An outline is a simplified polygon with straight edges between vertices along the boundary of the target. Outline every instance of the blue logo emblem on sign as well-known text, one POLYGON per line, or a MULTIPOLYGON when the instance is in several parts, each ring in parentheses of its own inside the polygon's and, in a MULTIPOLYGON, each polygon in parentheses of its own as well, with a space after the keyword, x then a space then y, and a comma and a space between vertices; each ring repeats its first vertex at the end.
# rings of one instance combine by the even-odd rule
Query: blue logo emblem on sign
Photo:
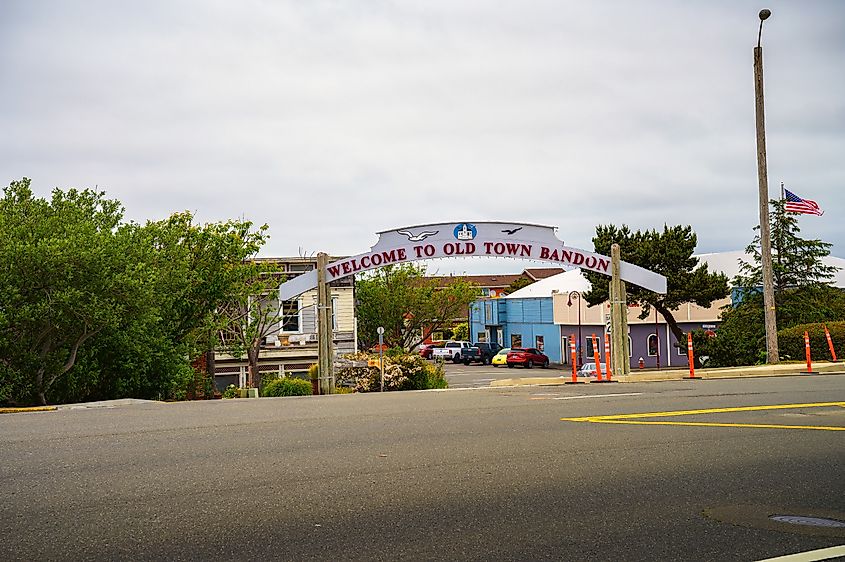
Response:
POLYGON ((477 235, 477 230, 474 224, 466 223, 461 223, 456 226, 453 232, 456 239, 461 240, 473 240, 477 235))

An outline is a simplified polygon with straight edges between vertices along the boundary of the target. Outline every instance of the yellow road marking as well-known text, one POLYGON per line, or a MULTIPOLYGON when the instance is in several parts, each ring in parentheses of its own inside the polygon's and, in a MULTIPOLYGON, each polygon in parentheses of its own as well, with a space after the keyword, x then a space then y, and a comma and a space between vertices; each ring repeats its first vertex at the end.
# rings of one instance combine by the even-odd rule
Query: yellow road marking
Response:
POLYGON ((57 406, 40 406, 36 407, 4 407, 0 408, 0 414, 13 413, 38 412, 45 411, 53 411, 57 410, 57 406))
POLYGON ((779 410, 824 407, 845 407, 845 402, 825 402, 821 403, 789 404, 720 408, 661 412, 655 412, 572 418, 561 418, 561 421, 619 424, 638 425, 659 425, 680 426, 713 427, 773 428, 778 429, 803 429, 837 431, 845 431, 845 427, 797 425, 728 423, 702 422, 642 421, 643 418, 665 417, 755 411, 779 410))

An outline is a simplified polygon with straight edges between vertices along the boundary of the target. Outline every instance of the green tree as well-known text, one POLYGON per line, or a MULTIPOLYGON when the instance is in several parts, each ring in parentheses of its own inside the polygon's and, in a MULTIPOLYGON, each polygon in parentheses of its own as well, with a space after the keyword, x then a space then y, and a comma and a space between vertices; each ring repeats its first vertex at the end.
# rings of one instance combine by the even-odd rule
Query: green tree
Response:
POLYGON ((208 364, 213 368, 213 351, 219 340, 218 334, 231 320, 229 305, 240 298, 258 271, 251 260, 267 240, 267 224, 256 228, 250 221, 238 220, 195 225, 193 215, 188 212, 174 214, 162 221, 147 223, 145 228, 146 242, 152 251, 150 259, 158 275, 156 292, 163 303, 161 325, 165 327, 168 339, 186 344, 188 355, 193 358, 202 351, 206 354, 208 364))
POLYGON ((250 223, 233 221, 195 226, 189 213, 179 213, 166 220, 142 225, 122 222, 123 210, 119 202, 105 198, 104 192, 55 189, 50 200, 35 197, 26 178, 6 187, 0 206, 0 400, 17 403, 78 401, 129 396, 182 398, 194 375, 189 363, 199 352, 208 349, 220 323, 220 306, 230 300, 244 278, 239 265, 263 244, 266 226, 254 231, 250 223))
POLYGON ((144 283, 150 275, 144 263, 136 261, 138 226, 121 224, 123 210, 118 201, 106 199, 103 192, 88 190, 54 190, 50 201, 34 197, 28 178, 9 184, 0 203, 0 309, 2 313, 0 332, 0 361, 7 372, 18 384, 12 392, 16 397, 26 400, 26 394, 41 404, 47 404, 47 393, 57 380, 67 374, 74 366, 81 348, 92 338, 111 326, 117 326, 123 317, 142 313, 145 294, 144 283))
MULTIPOLYGON (((651 230, 633 232, 624 224, 620 229, 613 225, 598 225, 593 240, 595 251, 609 256, 613 242, 620 245, 621 259, 665 276, 667 280, 667 293, 662 295, 628 283, 626 287, 628 303, 642 306, 641 318, 647 318, 653 306, 664 318, 678 342, 687 341, 672 312, 685 303, 692 303, 708 308, 714 301, 728 296, 729 290, 726 275, 709 273, 706 266, 693 256, 698 239, 690 226, 664 226, 663 231, 651 230)), ((590 305, 599 304, 609 299, 609 278, 605 275, 584 271, 586 277, 591 283, 592 289, 583 295, 590 305)))
POLYGON ((243 277, 232 297, 221 309, 225 320, 221 326, 220 335, 227 350, 235 357, 246 355, 248 364, 247 386, 252 388, 260 380, 258 366, 262 344, 267 336, 278 332, 280 324, 284 321, 282 309, 279 305, 277 297, 279 285, 283 280, 282 276, 276 275, 272 266, 255 262, 246 262, 238 266, 243 277))
POLYGON ((467 341, 470 339, 469 328, 467 321, 456 325, 453 330, 453 339, 461 341, 467 341))
POLYGON ((519 277, 510 284, 505 290, 505 294, 510 294, 518 290, 528 286, 536 282, 526 277, 519 277))
MULTIPOLYGON (((816 239, 804 239, 799 236, 800 230, 795 213, 785 212, 785 202, 781 200, 770 200, 772 210, 770 214, 772 249, 772 266, 774 290, 777 296, 796 288, 830 283, 838 269, 824 264, 822 260, 829 255, 832 244, 816 239)), ((746 253, 752 257, 752 263, 740 261, 740 275, 734 280, 734 284, 746 292, 758 290, 762 285, 762 267, 759 225, 753 229, 757 232, 751 244, 747 246, 746 253)))
POLYGON ((365 350, 378 343, 377 327, 384 326, 384 340, 388 347, 401 347, 406 350, 412 349, 433 333, 455 318, 465 314, 470 303, 480 295, 479 287, 457 276, 447 287, 438 287, 436 281, 425 277, 425 268, 412 264, 403 264, 380 268, 355 280, 356 312, 358 321, 359 343, 365 350))
MULTIPOLYGON (((845 292, 829 284, 838 268, 827 266, 821 260, 829 254, 831 245, 816 239, 808 240, 801 238, 795 215, 785 211, 783 201, 771 200, 773 209, 770 215, 773 249, 773 280, 778 329, 784 330, 797 325, 840 321, 845 319, 845 292)), ((740 262, 740 274, 733 281, 741 291, 741 302, 723 311, 717 338, 708 345, 714 365, 729 366, 759 363, 765 361, 765 333, 762 295, 759 290, 762 284, 760 238, 758 233, 745 251, 751 256, 751 263, 740 262)), ((759 226, 754 229, 759 232, 759 226)))

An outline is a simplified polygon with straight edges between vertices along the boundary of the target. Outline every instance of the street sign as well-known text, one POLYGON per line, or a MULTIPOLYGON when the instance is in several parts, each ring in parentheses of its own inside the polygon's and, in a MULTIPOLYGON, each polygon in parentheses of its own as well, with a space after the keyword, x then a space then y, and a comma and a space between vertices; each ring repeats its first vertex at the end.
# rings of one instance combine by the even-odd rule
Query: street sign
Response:
POLYGON ((380 336, 384 334, 385 330, 382 326, 380 326, 377 328, 377 332, 380 336))

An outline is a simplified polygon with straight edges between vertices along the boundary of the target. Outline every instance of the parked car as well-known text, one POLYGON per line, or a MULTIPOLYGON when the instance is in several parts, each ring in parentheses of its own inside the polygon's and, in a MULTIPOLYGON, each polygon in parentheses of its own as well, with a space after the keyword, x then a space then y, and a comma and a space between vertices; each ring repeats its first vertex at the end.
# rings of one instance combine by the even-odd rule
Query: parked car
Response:
POLYGON ((530 368, 535 365, 539 365, 545 368, 549 366, 549 358, 544 354, 535 348, 511 348, 507 355, 506 361, 509 368, 512 368, 516 365, 521 365, 525 368, 530 368))
POLYGON ((504 348, 499 350, 499 352, 492 358, 491 363, 494 367, 498 367, 500 365, 507 365, 507 355, 511 348, 504 348))
MULTIPOLYGON (((593 377, 597 375, 596 364, 595 362, 587 362, 589 363, 584 363, 577 373, 578 376, 589 377, 593 377)), ((606 375, 607 372, 605 363, 599 363, 603 376, 606 375)))
POLYGON ((433 359, 450 360, 456 363, 461 362, 464 351, 471 347, 470 341, 449 341, 441 348, 435 348, 433 351, 433 359))
POLYGON ((472 362, 478 362, 482 364, 490 363, 492 359, 496 354, 500 347, 497 343, 493 343, 479 342, 462 352, 462 360, 465 365, 468 365, 472 362))
POLYGON ((428 344, 425 344, 420 347, 419 352, 420 356, 426 359, 431 359, 433 354, 434 349, 443 347, 446 343, 442 341, 436 341, 428 344))

